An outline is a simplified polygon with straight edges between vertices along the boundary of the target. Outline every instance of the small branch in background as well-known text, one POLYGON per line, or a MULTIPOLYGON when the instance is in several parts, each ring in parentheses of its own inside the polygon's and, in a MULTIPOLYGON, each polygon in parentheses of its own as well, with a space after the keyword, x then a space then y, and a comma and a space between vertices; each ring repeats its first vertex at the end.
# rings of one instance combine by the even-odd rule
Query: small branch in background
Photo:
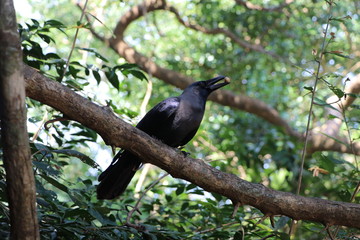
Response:
POLYGON ((49 124, 50 124, 61 121, 66 121, 71 119, 64 117, 57 117, 59 118, 52 119, 45 122, 44 127, 47 131, 48 130, 50 129, 49 124))
POLYGON ((37 139, 41 130, 41 129, 46 121, 47 119, 47 111, 46 111, 41 122, 40 123, 40 124, 37 130, 31 140, 32 143, 37 139))
MULTIPOLYGON (((73 51, 75 47, 76 42, 79 31, 79 29, 83 26, 81 25, 79 26, 77 26, 74 38, 70 52, 62 75, 60 81, 61 83, 61 81, 64 77, 69 66, 73 51)), ((82 13, 79 21, 80 25, 82 21, 85 14, 85 10, 88 2, 88 0, 86 0, 85 3, 84 7, 82 9, 82 13)))
MULTIPOLYGON (((326 40, 331 19, 331 15, 327 21, 327 23, 325 27, 323 40, 322 42, 321 51, 319 57, 317 61, 318 64, 315 76, 315 81, 312 92, 311 93, 311 100, 306 129, 305 136, 304 146, 302 150, 301 160, 300 173, 299 171, 298 183, 296 193, 299 196, 302 183, 302 179, 304 167, 305 158, 307 151, 307 147, 309 140, 310 129, 311 119, 312 121, 313 108, 315 97, 316 90, 318 82, 320 78, 320 72, 321 62, 323 58, 326 47, 327 46, 329 42, 326 45, 326 40)), ((294 220, 292 220, 289 233, 290 237, 293 233, 294 227, 294 220)), ((331 13, 332 6, 333 5, 329 4, 329 12, 331 13)))
POLYGON ((247 49, 266 54, 270 56, 280 60, 284 62, 287 62, 293 64, 288 60, 283 58, 274 52, 266 50, 263 46, 259 44, 255 44, 248 41, 242 39, 237 36, 232 32, 229 30, 225 28, 219 28, 209 29, 197 24, 190 23, 189 21, 184 21, 176 8, 172 6, 166 6, 165 9, 175 14, 176 17, 179 23, 188 28, 207 34, 211 35, 222 34, 229 38, 235 43, 241 47, 247 49))
POLYGON ((237 222, 231 222, 223 224, 219 226, 217 226, 213 228, 207 229, 200 231, 196 231, 197 234, 202 234, 214 231, 220 229, 232 226, 237 224, 240 225, 241 225, 240 223, 236 221, 237 222))
POLYGON ((139 178, 136 184, 134 192, 134 196, 135 198, 139 198, 139 192, 140 192, 144 182, 146 178, 146 176, 150 169, 152 165, 150 164, 144 164, 144 166, 141 170, 139 178))
POLYGON ((150 76, 149 77, 149 78, 147 82, 147 86, 145 95, 142 102, 140 106, 140 114, 142 118, 146 113, 146 108, 148 104, 151 97, 152 91, 152 82, 150 76))
POLYGON ((300 192, 301 185, 302 181, 302 177, 305 159, 305 156, 307 151, 307 147, 309 140, 310 126, 312 118, 312 114, 315 97, 316 90, 318 81, 319 81, 320 77, 319 78, 320 73, 321 61, 323 57, 325 49, 325 45, 327 33, 330 23, 330 17, 328 20, 325 28, 323 41, 321 51, 318 62, 318 66, 316 72, 315 81, 314 86, 312 91, 310 107, 308 117, 307 125, 305 135, 305 140, 304 147, 302 151, 301 162, 300 172, 299 174, 298 185, 296 193, 298 195, 300 192))

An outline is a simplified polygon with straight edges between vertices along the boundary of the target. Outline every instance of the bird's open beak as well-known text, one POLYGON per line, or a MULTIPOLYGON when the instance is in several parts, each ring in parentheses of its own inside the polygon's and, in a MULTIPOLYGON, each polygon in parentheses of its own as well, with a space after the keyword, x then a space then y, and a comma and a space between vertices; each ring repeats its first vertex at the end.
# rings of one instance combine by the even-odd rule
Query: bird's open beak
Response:
POLYGON ((215 90, 220 88, 230 83, 230 78, 223 76, 220 76, 216 77, 206 81, 207 82, 207 86, 211 91, 215 91, 215 90), (217 84, 216 83, 222 80, 223 80, 224 80, 224 82, 217 84))

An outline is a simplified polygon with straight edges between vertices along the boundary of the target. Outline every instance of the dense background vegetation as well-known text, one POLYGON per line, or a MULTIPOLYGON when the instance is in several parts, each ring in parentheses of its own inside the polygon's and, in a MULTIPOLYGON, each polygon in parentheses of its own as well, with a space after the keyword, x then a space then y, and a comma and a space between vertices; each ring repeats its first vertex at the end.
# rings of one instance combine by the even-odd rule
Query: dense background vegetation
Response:
MULTIPOLYGON (((343 97, 343 89, 352 82, 359 81, 359 4, 355 1, 267 1, 264 6, 263 1, 210 1, 189 0, 185 1, 168 1, 178 12, 183 21, 208 29, 225 28, 235 34, 240 43, 223 33, 206 33, 180 23, 174 12, 166 10, 149 12, 129 25, 124 36, 125 41, 160 66, 198 80, 204 80, 219 74, 229 76, 233 82, 226 88, 234 93, 260 100, 276 110, 290 127, 301 134, 305 134, 316 73, 320 76, 316 91, 310 129, 321 129, 330 120, 338 119, 339 115, 328 113, 331 108, 325 101, 332 96, 343 97), (324 51, 320 50, 325 39, 324 51)), ((169 176, 157 167, 148 166, 139 171, 122 197, 115 201, 97 201, 95 191, 98 173, 111 162, 111 150, 94 131, 72 121, 56 121, 43 126, 46 121, 63 116, 60 112, 28 98, 28 122, 37 191, 41 236, 45 239, 263 239, 288 239, 291 219, 283 216, 275 217, 274 227, 268 218, 260 222, 263 214, 255 208, 243 205, 232 219, 233 206, 231 201, 219 195, 204 191, 195 185, 169 176), (128 228, 129 222, 145 228, 128 228), (148 191, 143 193, 153 182, 158 183, 148 191), (135 204, 139 204, 138 211, 131 212, 135 204)), ((68 86, 82 95, 101 105, 109 105, 120 117, 135 125, 145 111, 142 105, 149 109, 164 98, 179 94, 181 90, 150 74, 129 63, 91 33, 90 28, 102 36, 111 37, 118 20, 141 1, 92 1, 87 3, 84 18, 79 22, 82 11, 74 2, 60 0, 51 2, 30 0, 26 11, 19 5, 18 18, 25 63, 40 70, 47 76, 68 86), (65 66, 73 47, 73 51, 67 71, 65 66), (147 94, 152 94, 149 102, 143 97, 147 94), (76 41, 72 36, 79 30, 76 41)), ((198 134, 186 147, 192 157, 205 159, 213 166, 252 182, 260 183, 277 190, 296 193, 304 141, 275 124, 265 117, 208 101, 206 115, 198 134)), ((300 195, 333 200, 359 203, 359 195, 353 195, 359 180, 358 152, 353 149, 354 154, 335 151, 317 152, 306 155, 300 195)), ((341 239, 355 239, 360 233, 354 229, 332 227, 328 230, 320 223, 298 222, 294 232, 295 239, 323 239, 331 235, 341 239)), ((345 119, 336 134, 339 145, 355 144, 360 136, 358 98, 350 107, 340 113, 340 118, 345 119)), ((8 236, 8 212, 5 193, 1 191, 0 213, 1 219, 0 236, 8 236)), ((4 174, 2 170, 1 189, 5 187, 4 174)))

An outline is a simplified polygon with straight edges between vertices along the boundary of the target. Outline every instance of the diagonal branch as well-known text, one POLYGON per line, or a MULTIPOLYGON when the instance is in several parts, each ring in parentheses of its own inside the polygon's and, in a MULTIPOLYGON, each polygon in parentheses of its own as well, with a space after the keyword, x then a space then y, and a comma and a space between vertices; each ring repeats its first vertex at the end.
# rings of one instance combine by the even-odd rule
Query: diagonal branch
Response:
POLYGON ((26 83, 26 90, 27 96, 39 101, 60 111, 71 119, 75 120, 99 133, 107 144, 115 145, 127 149, 147 162, 157 165, 175 177, 187 180, 201 187, 206 191, 218 193, 230 199, 234 202, 239 202, 253 206, 259 209, 268 216, 277 215, 285 215, 294 219, 314 221, 330 225, 339 225, 360 228, 360 223, 357 219, 360 215, 360 205, 356 204, 332 201, 315 198, 298 196, 289 193, 272 190, 260 184, 256 184, 245 181, 232 174, 222 172, 199 159, 193 159, 166 145, 152 138, 138 129, 133 127, 115 116, 109 108, 98 106, 65 86, 42 75, 32 68, 25 66, 24 75, 26 83))

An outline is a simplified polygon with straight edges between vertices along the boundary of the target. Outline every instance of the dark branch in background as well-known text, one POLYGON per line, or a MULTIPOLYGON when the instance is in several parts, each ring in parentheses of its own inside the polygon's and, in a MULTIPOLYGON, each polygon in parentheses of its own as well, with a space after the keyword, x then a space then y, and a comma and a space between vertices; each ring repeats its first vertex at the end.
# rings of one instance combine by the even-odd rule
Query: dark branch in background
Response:
POLYGON ((247 8, 248 9, 253 10, 257 10, 267 12, 278 11, 282 11, 283 8, 286 7, 294 1, 295 0, 285 0, 284 3, 280 4, 276 6, 269 7, 265 7, 251 3, 250 1, 236 0, 234 1, 239 5, 241 5, 247 8))
MULTIPOLYGON (((224 34, 240 46, 255 51, 259 51, 268 54, 261 45, 255 45, 240 39, 234 34, 228 30, 220 28, 214 30, 210 30, 196 24, 193 24, 183 21, 177 10, 162 0, 145 0, 143 3, 133 7, 121 17, 114 31, 113 38, 107 39, 98 34, 94 29, 89 28, 95 37, 102 41, 130 63, 136 63, 145 71, 151 75, 160 79, 167 83, 182 89, 186 88, 190 84, 195 80, 178 72, 167 69, 157 65, 154 61, 138 52, 124 41, 124 33, 127 27, 134 21, 144 16, 143 14, 160 10, 172 11, 176 16, 179 22, 186 27, 208 34, 224 34)), ((280 116, 278 111, 260 100, 252 98, 242 95, 238 95, 230 91, 224 90, 219 90, 211 95, 209 99, 222 105, 227 106, 254 114, 260 117, 274 125, 283 128, 288 135, 294 137, 299 140, 303 140, 303 135, 292 128, 288 122, 280 116)), ((352 149, 349 145, 343 144, 323 134, 319 134, 313 133, 309 141, 313 146, 309 151, 309 153, 323 150, 353 153, 352 149)), ((355 150, 355 154, 360 155, 360 143, 357 143, 352 146, 355 150)), ((356 78, 350 86, 355 86, 360 82, 360 78, 356 78)), ((360 93, 360 88, 350 88, 352 93, 360 93)), ((290 4, 289 0, 285 3, 290 4)), ((349 105, 345 105, 347 108, 349 105)))
POLYGON ((176 17, 179 22, 180 23, 184 26, 191 29, 207 34, 211 35, 222 34, 228 37, 234 42, 241 47, 269 55, 277 59, 281 59, 283 58, 273 52, 265 50, 263 46, 259 44, 254 44, 239 38, 232 32, 227 29, 223 28, 208 29, 197 24, 193 24, 189 22, 183 20, 175 7, 171 6, 168 6, 168 7, 164 9, 167 10, 175 14, 176 17))
POLYGON ((24 73, 26 84, 26 90, 27 96, 39 101, 60 111, 65 115, 100 134, 106 143, 127 149, 147 162, 154 164, 163 169, 175 177, 187 180, 201 187, 207 191, 220 194, 230 199, 235 203, 247 204, 259 208, 266 216, 285 215, 297 220, 307 220, 314 221, 329 225, 339 225, 360 228, 360 223, 358 219, 360 215, 360 205, 299 196, 289 193, 272 190, 260 184, 256 184, 245 181, 232 174, 222 172, 212 167, 199 159, 193 159, 166 145, 150 137, 146 134, 116 117, 108 107, 102 107, 95 104, 59 83, 45 77, 26 65, 24 73))

